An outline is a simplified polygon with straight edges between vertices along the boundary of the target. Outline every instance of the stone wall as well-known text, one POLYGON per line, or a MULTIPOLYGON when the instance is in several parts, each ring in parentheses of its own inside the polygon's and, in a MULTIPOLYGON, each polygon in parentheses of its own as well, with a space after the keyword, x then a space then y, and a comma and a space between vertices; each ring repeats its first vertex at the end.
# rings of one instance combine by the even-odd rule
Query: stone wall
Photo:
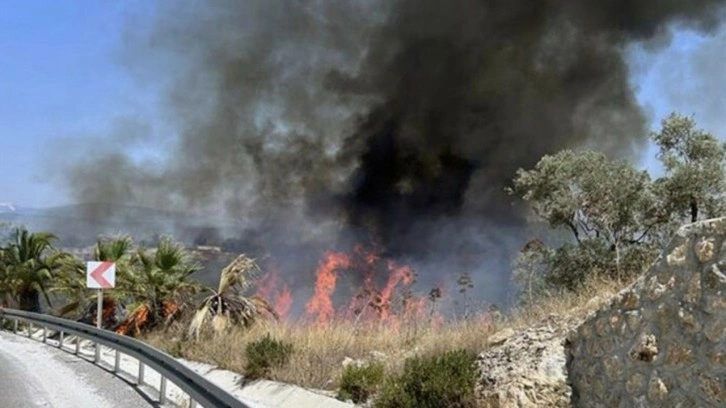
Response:
POLYGON ((568 335, 566 343, 568 381, 572 390, 572 405, 576 407, 726 407, 726 217, 692 224, 681 228, 665 252, 643 276, 568 335))

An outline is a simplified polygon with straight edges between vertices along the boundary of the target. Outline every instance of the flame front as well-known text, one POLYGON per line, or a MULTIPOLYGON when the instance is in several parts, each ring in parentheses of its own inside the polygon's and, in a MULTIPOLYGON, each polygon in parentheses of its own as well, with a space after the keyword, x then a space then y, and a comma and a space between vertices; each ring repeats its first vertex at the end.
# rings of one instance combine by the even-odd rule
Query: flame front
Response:
MULTIPOLYGON (((305 315, 307 320, 320 324, 327 324, 336 319, 344 319, 354 323, 367 322, 381 323, 397 328, 402 322, 424 317, 427 297, 423 295, 415 296, 410 288, 415 280, 415 274, 412 268, 382 257, 377 246, 366 247, 362 245, 356 245, 350 253, 335 251, 329 251, 324 254, 315 271, 315 285, 313 295, 305 305, 305 315), (342 275, 350 276, 352 282, 357 282, 356 287, 345 288, 350 294, 336 293, 336 286, 342 275), (348 301, 343 300, 345 296, 351 296, 348 301)), ((280 318, 286 318, 293 306, 293 297, 289 287, 280 282, 279 268, 273 264, 267 266, 271 271, 257 282, 257 295, 269 301, 280 318)))

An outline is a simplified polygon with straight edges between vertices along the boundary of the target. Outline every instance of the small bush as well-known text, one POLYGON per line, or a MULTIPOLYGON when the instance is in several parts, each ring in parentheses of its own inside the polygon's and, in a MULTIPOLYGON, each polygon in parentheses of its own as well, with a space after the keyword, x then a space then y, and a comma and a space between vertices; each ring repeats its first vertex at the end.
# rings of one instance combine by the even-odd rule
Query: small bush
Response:
POLYGON ((184 356, 183 349, 183 345, 181 340, 175 340, 169 347, 167 351, 170 355, 176 358, 183 358, 184 356))
POLYGON ((405 361, 403 372, 398 376, 390 378, 384 385, 374 404, 375 408, 438 408, 442 407, 461 408, 468 408, 475 407, 476 401, 474 389, 478 378, 475 354, 465 350, 455 350, 432 356, 410 358, 405 361))
POLYGON ((268 333, 262 339, 247 344, 245 351, 246 363, 244 368, 245 380, 253 380, 261 378, 269 378, 271 368, 283 367, 289 360, 293 352, 293 345, 288 343, 273 339, 268 333))
POLYGON ((338 398, 342 400, 351 400, 355 403, 366 402, 371 395, 375 393, 383 381, 385 368, 383 364, 379 362, 371 362, 361 366, 351 364, 344 368, 341 379, 338 392, 338 398))

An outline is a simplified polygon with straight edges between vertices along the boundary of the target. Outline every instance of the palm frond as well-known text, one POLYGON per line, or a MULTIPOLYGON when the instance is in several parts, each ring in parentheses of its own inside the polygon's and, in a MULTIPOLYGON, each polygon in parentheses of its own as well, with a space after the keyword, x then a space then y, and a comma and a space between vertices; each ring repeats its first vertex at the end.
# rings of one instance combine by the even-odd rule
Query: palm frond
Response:
POLYGON ((117 235, 119 236, 105 237, 98 238, 95 250, 95 259, 99 261, 110 261, 117 262, 122 261, 124 257, 128 256, 131 252, 133 247, 133 239, 127 235, 117 235))
POLYGON ((190 324, 188 331, 188 336, 196 338, 199 338, 202 328, 208 319, 211 315, 210 310, 210 303, 211 297, 205 299, 195 313, 190 324))
POLYGON ((243 254, 241 254, 236 258, 226 267, 221 272, 219 288, 218 289, 218 293, 223 293, 234 287, 238 287, 242 291, 247 290, 251 285, 254 279, 261 271, 255 260, 243 254))

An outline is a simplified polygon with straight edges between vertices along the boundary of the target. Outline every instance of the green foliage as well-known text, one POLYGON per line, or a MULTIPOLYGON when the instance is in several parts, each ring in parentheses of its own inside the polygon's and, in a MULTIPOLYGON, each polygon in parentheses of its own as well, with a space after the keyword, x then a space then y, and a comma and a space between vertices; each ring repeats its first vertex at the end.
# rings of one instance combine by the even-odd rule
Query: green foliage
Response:
MULTIPOLYGON (((90 294, 86 286, 86 263, 74 256, 67 256, 60 259, 60 272, 57 276, 52 291, 61 295, 66 301, 63 307, 58 311, 61 316, 86 311, 91 306, 96 304, 96 294, 90 294)), ((130 273, 130 269, 136 267, 135 249, 133 239, 126 235, 100 237, 95 244, 93 261, 110 261, 116 263, 117 288, 105 295, 108 297, 120 298, 123 282, 130 273)))
POLYGON ((244 370, 246 382, 262 378, 269 378, 271 369, 282 367, 287 364, 294 351, 293 345, 279 340, 274 339, 268 334, 259 340, 247 344, 245 351, 246 362, 244 370))
POLYGON ((0 247, 0 300, 4 304, 14 303, 23 310, 40 312, 40 295, 44 297, 47 303, 51 305, 49 288, 60 265, 59 261, 65 254, 55 250, 52 244, 56 238, 53 234, 42 232, 32 233, 25 229, 19 228, 13 231, 6 245, 0 247))
POLYGON ((169 354, 174 357, 179 358, 185 357, 184 356, 183 351, 183 344, 181 340, 177 340, 172 343, 172 344, 168 350, 169 354))
POLYGON ((465 350, 455 350, 432 356, 410 358, 405 361, 403 372, 398 376, 393 377, 384 383, 382 390, 375 400, 374 407, 379 408, 437 408, 441 407, 462 408, 476 407, 475 388, 478 377, 475 354, 465 350))
POLYGON ((119 277, 117 295, 130 304, 130 314, 148 308, 149 312, 148 325, 153 326, 161 323, 170 317, 166 311, 166 306, 170 304, 182 306, 195 294, 201 290, 201 286, 196 282, 189 279, 191 274, 200 269, 200 264, 194 261, 190 252, 181 244, 175 241, 170 237, 162 237, 157 248, 153 250, 137 250, 133 256, 133 263, 119 277))
MULTIPOLYGON (((168 237, 162 237, 157 248, 148 251, 136 248, 131 237, 124 235, 99 238, 94 249, 94 261, 113 261, 116 265, 116 287, 105 295, 128 307, 130 314, 148 309, 148 318, 144 322, 146 328, 165 322, 171 317, 168 311, 183 307, 201 288, 199 284, 189 279, 191 274, 199 269, 200 265, 193 259, 190 252, 179 243, 168 237)), ((66 303, 59 311, 60 316, 75 313, 78 318, 96 303, 95 294, 90 294, 86 287, 86 264, 72 255, 60 259, 60 271, 54 283, 53 291, 65 297, 66 303)))
POLYGON ((660 150, 658 155, 666 174, 653 182, 647 172, 637 170, 628 162, 612 160, 601 153, 590 151, 575 152, 568 150, 544 157, 530 170, 519 169, 508 192, 525 200, 535 215, 555 230, 568 231, 572 239, 551 248, 536 240, 540 244, 526 247, 515 261, 514 279, 521 285, 527 301, 560 289, 575 290, 590 276, 626 279, 638 275, 648 266, 682 223, 705 217, 723 216, 726 209, 726 147, 713 136, 697 128, 693 119, 675 113, 663 121, 661 130, 651 136, 660 150))
POLYGON ((703 215, 707 218, 723 215, 726 206, 724 194, 726 190, 726 175, 723 170, 726 163, 726 146, 714 136, 696 127, 695 119, 674 113, 664 120, 660 131, 651 136, 659 148, 658 157, 665 169, 665 176, 656 181, 656 188, 663 201, 665 211, 679 221, 686 218, 693 222, 699 220, 699 215, 703 215))
POLYGON ((546 261, 549 267, 544 280, 550 287, 576 290, 583 284, 588 277, 623 278, 629 279, 642 273, 643 269, 653 261, 655 255, 654 251, 645 246, 631 245, 625 247, 620 254, 619 266, 616 261, 611 247, 602 240, 593 239, 582 242, 580 245, 566 244, 549 253, 546 261), (615 271, 619 271, 619 275, 615 275, 615 271))
POLYGON ((361 366, 353 364, 346 366, 343 371, 338 392, 338 399, 344 400, 352 400, 355 404, 365 402, 376 392, 383 381, 384 377, 385 369, 383 364, 379 362, 370 362, 361 366))
POLYGON ((549 288, 576 289, 584 280, 586 276, 596 274, 621 279, 638 272, 646 265, 625 264, 625 259, 631 260, 631 252, 653 247, 651 230, 659 221, 658 201, 651 188, 650 177, 646 172, 638 171, 627 162, 610 160, 601 153, 586 151, 577 153, 567 150, 545 157, 530 171, 519 170, 510 193, 517 195, 529 202, 535 214, 555 229, 565 229, 571 233, 573 241, 554 249, 539 246, 535 255, 525 251, 518 261, 515 277, 520 283, 525 283, 528 295, 532 298, 534 290, 541 292, 549 288))
POLYGON ((517 173, 511 193, 519 196, 529 202, 535 214, 547 222, 553 228, 567 228, 578 242, 591 238, 601 238, 610 243, 640 240, 643 230, 651 221, 656 209, 655 198, 650 192, 650 176, 645 172, 636 170, 627 162, 609 160, 601 153, 586 151, 578 153, 568 150, 549 156, 544 156, 534 169, 527 171, 520 169, 517 173))

